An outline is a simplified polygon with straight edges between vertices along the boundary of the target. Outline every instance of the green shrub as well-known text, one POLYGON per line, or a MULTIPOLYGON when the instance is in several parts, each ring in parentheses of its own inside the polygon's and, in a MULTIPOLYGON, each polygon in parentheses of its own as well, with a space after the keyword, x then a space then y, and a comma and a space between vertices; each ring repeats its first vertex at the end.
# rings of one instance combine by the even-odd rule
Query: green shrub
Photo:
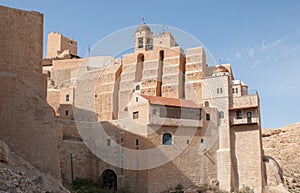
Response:
POLYGON ((76 191, 76 193, 130 193, 127 189, 123 188, 118 190, 113 190, 103 189, 100 185, 87 180, 79 179, 75 179, 72 184, 72 189, 76 191))
POLYGON ((206 184, 202 184, 202 185, 198 187, 198 193, 206 193, 207 190, 211 190, 211 188, 209 184, 205 183, 206 184))

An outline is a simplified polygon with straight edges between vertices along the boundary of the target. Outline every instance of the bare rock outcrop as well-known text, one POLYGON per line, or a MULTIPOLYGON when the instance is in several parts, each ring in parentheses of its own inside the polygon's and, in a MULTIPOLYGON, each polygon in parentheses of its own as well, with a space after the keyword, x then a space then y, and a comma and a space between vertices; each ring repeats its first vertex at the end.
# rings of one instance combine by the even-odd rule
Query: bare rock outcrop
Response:
POLYGON ((296 193, 300 193, 300 159, 299 155, 300 143, 300 123, 294 123, 296 124, 291 124, 279 129, 264 129, 262 134, 263 140, 263 144, 265 155, 274 158, 280 167, 276 175, 276 164, 272 163, 267 163, 265 160, 266 166, 266 170, 267 170, 273 167, 273 170, 275 177, 268 176, 268 185, 273 186, 279 185, 280 180, 278 174, 282 173, 283 183, 285 187, 290 191, 288 192, 296 193))
POLYGON ((0 162, 3 163, 8 164, 9 162, 9 149, 6 143, 1 140, 0 141, 0 162))
POLYGON ((57 179, 49 175, 42 172, 28 162, 24 160, 11 151, 6 143, 0 140, 0 192, 3 193, 69 193, 69 191, 64 188, 57 179))

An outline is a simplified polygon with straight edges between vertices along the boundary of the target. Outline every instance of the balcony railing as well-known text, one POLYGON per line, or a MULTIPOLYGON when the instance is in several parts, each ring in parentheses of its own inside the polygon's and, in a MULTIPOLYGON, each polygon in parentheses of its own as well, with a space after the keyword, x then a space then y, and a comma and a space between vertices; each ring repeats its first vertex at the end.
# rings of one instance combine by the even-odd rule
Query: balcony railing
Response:
POLYGON ((202 127, 203 125, 203 120, 192 119, 188 119, 178 118, 180 119, 174 118, 170 118, 162 117, 155 115, 151 115, 150 117, 149 124, 158 125, 178 126, 195 127, 202 127))
POLYGON ((259 122, 259 119, 256 117, 251 117, 253 118, 248 118, 238 119, 236 118, 230 119, 230 125, 234 125, 249 124, 255 124, 259 122))

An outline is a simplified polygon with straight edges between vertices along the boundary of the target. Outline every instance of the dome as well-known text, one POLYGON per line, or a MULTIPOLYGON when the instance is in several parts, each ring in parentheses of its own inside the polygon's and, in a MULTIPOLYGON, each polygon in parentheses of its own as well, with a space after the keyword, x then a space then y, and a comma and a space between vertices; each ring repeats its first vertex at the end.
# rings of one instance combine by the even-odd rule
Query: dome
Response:
POLYGON ((136 32, 145 31, 151 31, 149 26, 146 25, 144 21, 138 26, 138 27, 136 31, 136 32))
POLYGON ((214 73, 223 72, 227 72, 228 73, 229 72, 228 69, 223 66, 221 66, 221 65, 217 67, 214 71, 214 73))

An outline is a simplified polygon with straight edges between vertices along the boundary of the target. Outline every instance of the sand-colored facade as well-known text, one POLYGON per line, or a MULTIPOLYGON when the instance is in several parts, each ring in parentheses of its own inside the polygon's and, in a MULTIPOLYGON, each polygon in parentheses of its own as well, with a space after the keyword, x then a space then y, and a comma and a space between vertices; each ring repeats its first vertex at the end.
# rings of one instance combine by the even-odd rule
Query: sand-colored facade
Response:
POLYGON ((46 103, 47 89, 47 79, 46 75, 42 73, 43 33, 43 14, 32 11, 26 11, 0 6, 0 40, 1 44, 0 51, 0 105, 0 138, 6 142, 12 150, 24 159, 42 171, 55 177, 56 179, 61 180, 61 174, 58 153, 56 131, 61 127, 55 120, 52 108, 46 103))
MULTIPOLYGON (((229 63, 216 66, 207 65, 204 47, 200 47, 183 50, 177 43, 175 37, 169 32, 154 34, 146 24, 142 23, 133 34, 134 53, 124 54, 122 58, 114 58, 110 56, 102 56, 83 58, 77 57, 77 42, 58 33, 49 33, 46 58, 42 61, 43 39, 43 14, 19 10, 0 6, 1 46, 0 50, 1 84, 0 105, 0 137, 19 155, 46 173, 69 182, 74 178, 80 178, 98 181, 108 188, 125 188, 138 193, 143 192, 156 193, 175 188, 179 183, 188 188, 206 183, 218 182, 220 188, 229 191, 246 186, 253 188, 256 192, 264 192, 264 184, 265 178, 261 137, 260 107, 258 94, 248 90, 248 86, 241 81, 235 80, 229 63), (119 153, 102 155, 113 158, 114 163, 108 163, 96 156, 85 144, 76 127, 76 120, 89 120, 94 118, 99 122, 108 135, 103 146, 119 145, 119 153), (162 165, 156 167, 131 169, 125 167, 128 162, 136 163, 138 167, 142 167, 139 157, 127 157, 123 150, 128 149, 136 151, 150 150, 161 147, 169 152, 177 148, 181 153, 162 165), (87 104, 86 114, 78 114, 78 108, 82 104, 87 104), (85 100, 84 96, 93 96, 85 100), (179 136, 178 131, 184 131, 179 136)), ((151 157, 150 153, 143 159, 147 160, 162 159, 168 154, 160 153, 161 157, 151 157)))
MULTIPOLYGON (((51 65, 44 66, 44 72, 49 74, 48 93, 47 99, 63 122, 70 125, 61 131, 64 147, 68 149, 64 153, 72 153, 77 157, 78 163, 74 162, 75 168, 90 166, 90 179, 103 181, 103 176, 106 170, 112 171, 116 177, 115 184, 116 188, 128 188, 134 192, 142 192, 157 193, 173 188, 180 184, 186 187, 218 181, 220 188, 228 191, 245 186, 249 186, 257 192, 263 192, 264 184, 263 152, 262 148, 259 97, 257 93, 248 91, 248 86, 241 81, 234 79, 230 64, 223 64, 216 66, 207 66, 205 51, 202 47, 188 49, 184 52, 179 46, 171 33, 165 32, 154 35, 146 24, 142 23, 135 32, 135 37, 133 41, 135 48, 133 53, 123 55, 123 59, 104 56, 84 58, 53 60, 51 65), (78 76, 78 71, 90 73, 89 80, 96 83, 86 85, 85 92, 94 92, 94 114, 112 139, 122 147, 137 150, 146 150, 163 146, 165 134, 170 134, 172 138, 171 146, 175 146, 176 138, 175 134, 179 127, 185 128, 187 132, 194 129, 195 133, 191 140, 185 140, 187 146, 176 158, 161 166, 146 170, 129 170, 106 163, 102 160, 93 156, 87 159, 87 154, 80 151, 76 152, 76 146, 74 141, 81 144, 79 135, 76 129, 72 108, 76 108, 74 98, 76 91, 74 81, 78 76), (141 135, 122 120, 129 120, 146 128, 146 135, 141 135), (102 67, 89 66, 89 61, 102 67), (196 108, 183 106, 192 103, 196 108)), ((62 39, 60 34, 50 33, 47 41, 62 39)), ((62 155, 61 164, 68 168, 69 158, 62 155)), ((69 169, 62 169, 64 179, 70 181, 69 169)), ((48 44, 49 55, 56 52, 48 44)), ((86 174, 77 173, 76 177, 86 178, 86 174)), ((119 155, 118 161, 122 162, 123 156, 119 155)), ((64 50, 57 50, 58 54, 64 50)), ((75 49, 73 45, 69 50, 75 49)))

